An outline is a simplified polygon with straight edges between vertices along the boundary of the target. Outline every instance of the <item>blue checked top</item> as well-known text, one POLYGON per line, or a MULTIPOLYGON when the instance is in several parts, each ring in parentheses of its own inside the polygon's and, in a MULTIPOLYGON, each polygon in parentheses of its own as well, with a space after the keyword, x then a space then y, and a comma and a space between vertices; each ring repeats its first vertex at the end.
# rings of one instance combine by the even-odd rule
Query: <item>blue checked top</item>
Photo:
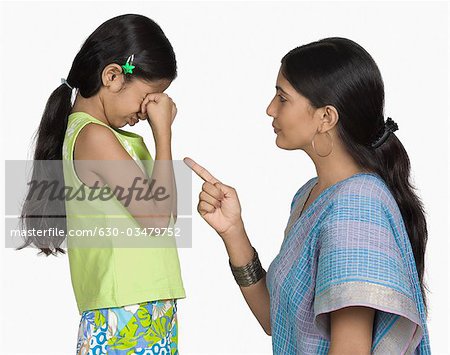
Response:
POLYGON ((290 215, 281 249, 269 267, 266 281, 270 296, 272 341, 274 354, 327 354, 330 346, 330 312, 348 306, 366 306, 376 309, 373 328, 372 354, 431 354, 423 300, 412 249, 399 208, 385 181, 376 173, 357 173, 325 189, 299 217, 300 212, 311 190, 317 182, 317 177, 310 179, 295 194, 291 204, 290 215))

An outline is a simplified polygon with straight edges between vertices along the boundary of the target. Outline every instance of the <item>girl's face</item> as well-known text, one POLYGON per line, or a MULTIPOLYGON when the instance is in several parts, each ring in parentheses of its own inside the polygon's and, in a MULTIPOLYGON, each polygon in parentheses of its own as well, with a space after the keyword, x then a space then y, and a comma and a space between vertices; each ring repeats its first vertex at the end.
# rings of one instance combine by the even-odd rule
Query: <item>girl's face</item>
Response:
POLYGON ((276 94, 267 108, 266 113, 274 119, 272 124, 276 135, 276 143, 278 147, 288 150, 292 150, 306 147, 312 140, 317 129, 317 123, 315 115, 316 110, 311 105, 309 101, 295 90, 283 75, 280 68, 277 78, 276 85, 276 94))
POLYGON ((143 115, 141 112, 142 104, 145 98, 148 94, 164 92, 172 82, 167 79, 163 79, 147 82, 140 79, 136 79, 130 82, 125 85, 120 67, 113 65, 112 71, 104 73, 103 83, 106 87, 101 96, 105 113, 110 125, 118 128, 127 125, 133 126, 140 120, 146 120, 148 117, 145 106, 143 115))

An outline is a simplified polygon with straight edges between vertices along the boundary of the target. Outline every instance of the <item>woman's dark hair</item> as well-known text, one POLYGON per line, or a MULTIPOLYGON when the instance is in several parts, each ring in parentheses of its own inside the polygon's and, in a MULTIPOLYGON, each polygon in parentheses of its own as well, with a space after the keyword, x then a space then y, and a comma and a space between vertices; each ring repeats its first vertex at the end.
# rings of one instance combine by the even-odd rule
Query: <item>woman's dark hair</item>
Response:
POLYGON ((337 131, 347 151, 362 168, 376 173, 384 179, 395 199, 401 212, 413 251, 426 313, 427 309, 425 289, 429 290, 424 283, 424 262, 427 239, 427 226, 423 204, 415 192, 415 188, 410 181, 410 160, 404 147, 395 134, 391 133, 385 142, 375 149, 370 146, 384 129, 384 86, 381 74, 375 62, 368 52, 355 42, 344 38, 334 37, 319 40, 293 49, 281 59, 281 72, 290 84, 316 108, 332 105, 338 111, 339 117, 337 131))
MULTIPOLYGON (((175 54, 169 41, 158 24, 145 16, 136 14, 125 14, 110 19, 103 23, 86 39, 74 60, 66 80, 71 87, 79 89, 79 93, 86 99, 97 94, 102 86, 101 75, 104 68, 108 65, 114 63, 121 65, 125 64, 129 56, 134 54, 133 73, 125 75, 125 85, 137 78, 148 82, 161 79, 175 80, 177 73, 177 66, 175 54)), ((66 84, 62 84, 53 91, 46 104, 39 127, 33 138, 37 137, 33 163, 32 181, 63 181, 62 156, 62 149, 67 127, 67 119, 72 109, 71 101, 72 91, 66 84), (50 168, 45 161, 55 160, 50 168)), ((47 230, 51 227, 67 232, 65 200, 52 201, 51 207, 46 198, 41 197, 39 200, 26 198, 23 204, 20 218, 21 228, 28 230, 47 230), (56 209, 58 216, 53 213, 56 209)), ((65 237, 46 237, 26 236, 24 244, 15 250, 19 250, 29 245, 36 247, 47 256, 65 252, 60 246, 65 237)))

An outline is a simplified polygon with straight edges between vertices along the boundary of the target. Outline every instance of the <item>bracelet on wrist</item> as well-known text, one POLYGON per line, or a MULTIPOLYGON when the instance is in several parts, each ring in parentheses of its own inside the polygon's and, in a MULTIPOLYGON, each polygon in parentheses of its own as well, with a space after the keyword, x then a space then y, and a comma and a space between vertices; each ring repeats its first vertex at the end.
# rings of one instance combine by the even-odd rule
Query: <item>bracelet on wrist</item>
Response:
POLYGON ((242 287, 246 287, 256 283, 267 273, 262 267, 256 249, 252 246, 254 253, 253 259, 246 265, 241 267, 237 267, 232 265, 229 259, 229 264, 232 271, 234 277, 238 285, 242 287))

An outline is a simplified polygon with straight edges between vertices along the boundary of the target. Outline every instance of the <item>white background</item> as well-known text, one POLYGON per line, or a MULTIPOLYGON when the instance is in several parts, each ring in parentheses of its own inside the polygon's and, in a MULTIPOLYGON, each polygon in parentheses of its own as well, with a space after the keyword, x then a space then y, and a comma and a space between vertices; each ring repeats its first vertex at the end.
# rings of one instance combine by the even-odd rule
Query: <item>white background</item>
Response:
MULTIPOLYGON (((223 182, 236 188, 241 201, 246 230, 266 269, 279 250, 288 216, 291 199, 299 187, 316 174, 313 163, 303 151, 285 151, 277 148, 270 118, 264 112, 275 91, 274 85, 281 58, 287 51, 299 45, 330 36, 347 37, 359 43, 374 57, 383 75, 386 92, 386 115, 392 117, 400 127, 396 133, 408 152, 412 168, 412 178, 427 212, 429 239, 426 257, 426 280, 431 291, 429 329, 433 354, 448 354, 448 217, 448 112, 448 3, 392 2, 140 2, 3 2, 1 6, 1 123, 3 159, 32 159, 31 138, 38 126, 46 102, 50 94, 67 75, 73 60, 83 41, 104 21, 119 14, 138 13, 154 19, 162 28, 174 47, 178 59, 179 75, 167 92, 176 100, 179 111, 173 126, 173 157, 178 160, 189 155, 223 182)), ((227 255, 220 239, 196 212, 197 198, 203 181, 193 175, 193 248, 179 250, 187 298, 179 301, 179 342, 181 354, 271 354, 271 342, 250 312, 229 270, 227 255)), ((35 249, 16 251, 0 247, 2 283, 1 301, 2 341, 0 354, 74 354, 79 318, 71 285, 67 257, 37 257, 35 249)), ((149 125, 143 122, 136 126, 123 128, 142 134, 149 148, 154 153, 149 125)))

